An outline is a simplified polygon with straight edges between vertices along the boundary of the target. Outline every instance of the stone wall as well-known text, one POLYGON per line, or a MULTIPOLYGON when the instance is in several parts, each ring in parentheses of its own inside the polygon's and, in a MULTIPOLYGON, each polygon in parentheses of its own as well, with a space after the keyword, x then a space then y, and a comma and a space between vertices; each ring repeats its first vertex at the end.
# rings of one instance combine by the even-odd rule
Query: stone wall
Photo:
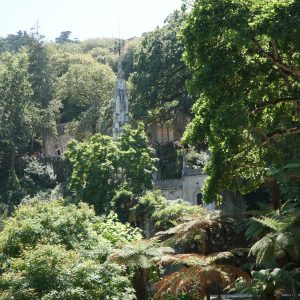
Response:
POLYGON ((54 155, 57 148, 61 149, 61 153, 65 152, 67 148, 67 144, 72 138, 69 134, 66 129, 67 125, 67 123, 63 123, 65 124, 58 124, 57 127, 57 135, 54 139, 54 137, 46 139, 45 143, 43 147, 43 152, 45 156, 49 156, 54 155))
MULTIPOLYGON (((194 175, 186 176, 180 179, 168 180, 160 180, 155 182, 154 188, 160 189, 163 195, 169 200, 173 200, 182 199, 192 204, 193 205, 197 205, 197 195, 202 192, 202 188, 207 175, 203 174, 198 175, 194 175)), ((203 203, 203 207, 210 211, 215 210, 215 203, 207 204, 203 203)))
POLYGON ((155 189, 160 189, 162 193, 166 199, 171 200, 183 199, 183 179, 175 179, 173 180, 161 180, 155 181, 154 186, 155 189))
POLYGON ((175 113, 175 116, 172 124, 169 125, 157 123, 158 124, 153 124, 149 127, 147 131, 150 143, 150 144, 154 145, 157 143, 161 144, 165 144, 170 142, 179 141, 183 135, 184 132, 187 124, 190 120, 189 117, 184 114, 181 110, 177 109, 175 113))
POLYGON ((189 199, 185 201, 187 201, 191 203, 193 205, 197 205, 197 195, 202 192, 202 188, 205 180, 206 179, 206 175, 197 175, 195 176, 184 176, 183 179, 183 199, 189 199))
POLYGON ((224 191, 222 194, 223 201, 220 207, 221 210, 223 215, 226 215, 238 218, 244 217, 246 212, 246 204, 243 196, 238 192, 234 192, 224 191))

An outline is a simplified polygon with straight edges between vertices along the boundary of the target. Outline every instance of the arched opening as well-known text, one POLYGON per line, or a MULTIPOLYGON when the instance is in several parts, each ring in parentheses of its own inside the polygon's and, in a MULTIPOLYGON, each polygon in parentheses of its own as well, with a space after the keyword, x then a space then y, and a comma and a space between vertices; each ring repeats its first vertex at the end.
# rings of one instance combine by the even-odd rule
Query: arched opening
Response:
POLYGON ((203 204, 203 202, 202 197, 203 199, 202 193, 198 193, 197 196, 197 205, 202 206, 203 204))

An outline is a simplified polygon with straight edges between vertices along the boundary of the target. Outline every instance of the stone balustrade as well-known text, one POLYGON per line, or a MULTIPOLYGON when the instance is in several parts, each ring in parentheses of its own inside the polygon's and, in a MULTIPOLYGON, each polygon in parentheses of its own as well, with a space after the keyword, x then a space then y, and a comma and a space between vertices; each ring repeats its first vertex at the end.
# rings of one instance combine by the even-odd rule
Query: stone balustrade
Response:
POLYGON ((162 180, 158 180, 154 182, 154 188, 182 188, 183 184, 183 180, 181 177, 180 179, 162 180))

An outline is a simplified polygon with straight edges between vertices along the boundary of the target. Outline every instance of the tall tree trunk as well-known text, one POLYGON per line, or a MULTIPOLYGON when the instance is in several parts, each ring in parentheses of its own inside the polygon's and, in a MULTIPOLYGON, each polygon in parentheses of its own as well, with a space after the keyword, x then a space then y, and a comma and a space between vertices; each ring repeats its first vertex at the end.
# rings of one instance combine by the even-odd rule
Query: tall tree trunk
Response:
POLYGON ((10 171, 12 175, 15 171, 15 161, 16 157, 15 148, 13 147, 11 151, 11 158, 10 171))
POLYGON ((273 179, 271 183, 271 197, 274 210, 280 209, 280 189, 278 181, 275 179, 273 179))
POLYGON ((273 293, 270 293, 266 294, 266 300, 276 300, 276 298, 273 293))
POLYGON ((293 299, 296 300, 298 299, 298 294, 297 287, 296 289, 294 282, 292 285, 293 299))
POLYGON ((133 286, 135 290, 136 294, 136 299, 139 300, 146 300, 147 298, 147 286, 145 272, 142 268, 137 268, 137 269, 134 274, 133 281, 133 286))
POLYGON ((47 154, 46 153, 46 138, 45 134, 43 134, 42 141, 42 151, 45 156, 49 155, 47 154))
POLYGON ((8 185, 10 190, 16 190, 19 186, 19 181, 15 171, 15 165, 16 155, 15 148, 12 148, 11 151, 11 160, 10 164, 9 179, 8 185))
POLYGON ((217 284, 217 299, 220 300, 221 298, 221 291, 220 286, 221 285, 217 284))
POLYGON ((32 155, 34 148, 34 137, 32 137, 31 140, 30 151, 32 155))

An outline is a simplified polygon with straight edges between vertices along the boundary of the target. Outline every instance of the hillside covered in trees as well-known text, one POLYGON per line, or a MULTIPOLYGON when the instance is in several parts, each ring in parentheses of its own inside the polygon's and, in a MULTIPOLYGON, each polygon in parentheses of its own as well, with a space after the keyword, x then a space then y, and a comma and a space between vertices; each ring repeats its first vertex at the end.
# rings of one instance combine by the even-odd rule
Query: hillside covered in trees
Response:
POLYGON ((0 39, 0 299, 33 300, 94 300, 153 299, 172 300, 215 299, 230 299, 235 294, 252 299, 298 299, 300 292, 300 87, 300 2, 296 0, 196 0, 183 2, 182 8, 167 16, 164 25, 132 39, 102 38, 84 40, 72 39, 70 31, 64 31, 51 43, 40 34, 21 31, 0 39), (193 170, 202 168, 207 176, 202 192, 204 202, 216 204, 216 210, 208 211, 200 205, 193 205, 180 199, 168 200, 159 189, 154 188, 155 173, 166 179, 179 179, 183 161, 193 170), (119 139, 112 139, 113 109, 118 68, 120 62, 129 94, 130 121, 124 125, 119 139), (154 124, 172 129, 179 115, 183 115, 188 124, 182 137, 166 145, 154 140, 150 133, 154 124), (61 127, 72 138, 64 152, 57 148, 55 153, 45 154, 46 144, 57 139, 61 127), (234 193, 246 207, 243 213, 232 215, 224 209, 225 193, 234 193))

